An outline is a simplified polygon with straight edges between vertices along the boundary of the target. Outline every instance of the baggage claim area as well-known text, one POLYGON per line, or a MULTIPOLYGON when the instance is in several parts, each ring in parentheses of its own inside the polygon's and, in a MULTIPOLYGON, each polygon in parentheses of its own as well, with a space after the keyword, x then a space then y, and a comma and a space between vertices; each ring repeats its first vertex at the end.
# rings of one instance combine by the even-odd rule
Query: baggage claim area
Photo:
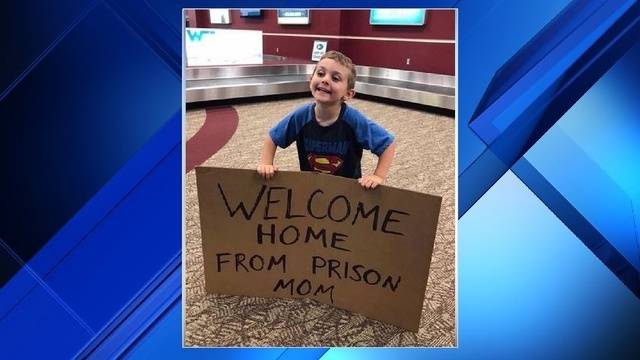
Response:
MULTIPOLYGON (((185 110, 183 139, 186 143, 184 281, 184 346, 456 346, 455 212, 456 11, 444 9, 330 9, 184 9, 184 92, 185 110), (313 102, 308 82, 321 55, 330 50, 337 50, 351 58, 356 68, 355 97, 346 103, 392 133, 397 147, 394 160, 384 184, 391 187, 440 196, 442 200, 419 328, 414 332, 307 298, 298 299, 272 298, 208 293, 205 288, 203 250, 195 166, 257 170, 264 140, 271 128, 296 108, 313 102)), ((329 277, 387 288, 398 286, 399 279, 394 275, 363 268, 354 273, 355 265, 317 256, 314 264, 329 277)), ((277 149, 274 163, 280 171, 300 171, 296 148, 293 144, 285 149, 277 149)), ((237 257, 223 255, 216 266, 232 268, 244 267, 248 271, 261 264, 247 256, 239 266, 237 257)), ((362 174, 373 174, 378 157, 365 149, 362 158, 362 174)), ((281 266, 277 258, 262 257, 262 268, 281 266)), ((328 235, 323 244, 339 249, 342 245, 328 235)), ((263 228, 264 242, 278 241, 280 235, 271 236, 263 228)), ((309 237, 308 229, 300 228, 298 243, 309 237)), ((349 219, 359 216, 354 203, 349 219)), ((380 209, 380 226, 385 216, 380 209)), ((311 229, 312 236, 317 236, 317 229, 311 229)))

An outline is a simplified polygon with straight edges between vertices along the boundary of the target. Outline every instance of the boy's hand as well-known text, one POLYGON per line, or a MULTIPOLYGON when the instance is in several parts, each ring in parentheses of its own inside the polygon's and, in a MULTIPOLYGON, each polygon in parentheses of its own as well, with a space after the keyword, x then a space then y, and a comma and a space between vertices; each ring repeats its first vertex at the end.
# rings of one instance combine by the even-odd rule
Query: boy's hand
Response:
POLYGON ((267 180, 272 178, 277 170, 277 167, 274 165, 266 165, 260 164, 262 165, 258 165, 257 170, 258 174, 267 180))
POLYGON ((384 182, 384 179, 376 175, 367 175, 357 180, 363 188, 368 189, 373 189, 380 185, 384 182))

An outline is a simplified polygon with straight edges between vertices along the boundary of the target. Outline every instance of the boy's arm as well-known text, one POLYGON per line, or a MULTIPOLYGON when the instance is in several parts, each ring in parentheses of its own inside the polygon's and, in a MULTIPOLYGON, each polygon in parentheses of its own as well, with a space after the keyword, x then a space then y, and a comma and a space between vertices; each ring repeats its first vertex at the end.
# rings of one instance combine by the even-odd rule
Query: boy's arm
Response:
POLYGON ((395 155, 395 150, 396 146, 394 141, 386 148, 384 152, 380 155, 374 174, 365 176, 358 180, 362 187, 372 189, 383 183, 387 176, 392 162, 395 155))
POLYGON ((263 178, 268 179, 272 178, 275 173, 277 169, 273 164, 274 159, 276 150, 276 145, 273 141, 269 135, 267 135, 264 142, 261 153, 260 162, 257 168, 257 171, 263 178))
POLYGON ((395 150, 396 146, 394 141, 384 151, 379 158, 377 166, 373 174, 383 179, 387 177, 390 167, 395 155, 395 150))

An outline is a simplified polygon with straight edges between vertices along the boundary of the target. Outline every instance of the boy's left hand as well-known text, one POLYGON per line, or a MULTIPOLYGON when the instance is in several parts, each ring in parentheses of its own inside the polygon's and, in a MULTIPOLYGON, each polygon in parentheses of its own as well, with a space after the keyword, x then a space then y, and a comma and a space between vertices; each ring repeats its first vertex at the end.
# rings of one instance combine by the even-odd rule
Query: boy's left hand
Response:
POLYGON ((363 188, 368 189, 373 189, 380 185, 384 182, 384 179, 376 175, 367 175, 357 180, 363 188))

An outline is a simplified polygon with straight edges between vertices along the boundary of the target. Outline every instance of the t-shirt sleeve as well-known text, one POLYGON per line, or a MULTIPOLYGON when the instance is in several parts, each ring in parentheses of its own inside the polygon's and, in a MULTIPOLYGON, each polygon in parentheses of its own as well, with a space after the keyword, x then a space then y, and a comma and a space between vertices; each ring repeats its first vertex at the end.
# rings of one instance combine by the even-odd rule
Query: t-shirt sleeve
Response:
POLYGON ((369 150, 373 153, 378 156, 382 155, 388 146, 392 144, 394 140, 394 136, 381 126, 354 109, 350 109, 346 117, 346 118, 354 130, 355 135, 358 142, 363 148, 369 150))
POLYGON ((306 123, 309 111, 308 106, 302 106, 284 117, 280 122, 270 129, 269 134, 274 144, 281 148, 285 148, 295 141, 299 133, 306 123))

